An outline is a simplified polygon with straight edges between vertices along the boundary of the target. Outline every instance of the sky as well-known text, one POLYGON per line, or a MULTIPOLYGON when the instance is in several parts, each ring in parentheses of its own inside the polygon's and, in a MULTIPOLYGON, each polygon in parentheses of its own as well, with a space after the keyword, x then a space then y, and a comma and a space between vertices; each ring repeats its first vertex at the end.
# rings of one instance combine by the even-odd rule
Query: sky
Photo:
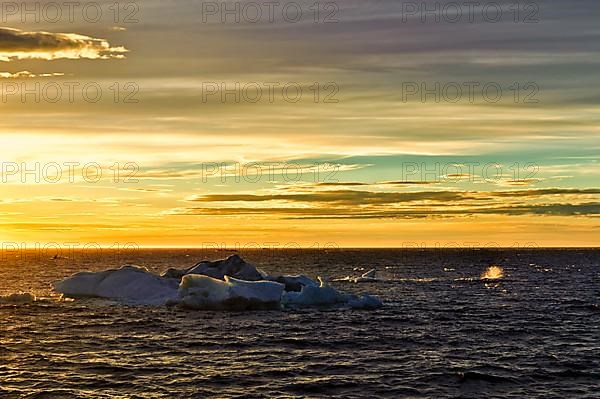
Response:
POLYGON ((469 2, 380 0, 340 1, 219 2, 166 0, 111 2, 4 2, 0 8, 0 240, 5 248, 54 244, 62 246, 252 247, 493 247, 600 246, 600 174, 600 67, 600 3, 594 0, 469 2))

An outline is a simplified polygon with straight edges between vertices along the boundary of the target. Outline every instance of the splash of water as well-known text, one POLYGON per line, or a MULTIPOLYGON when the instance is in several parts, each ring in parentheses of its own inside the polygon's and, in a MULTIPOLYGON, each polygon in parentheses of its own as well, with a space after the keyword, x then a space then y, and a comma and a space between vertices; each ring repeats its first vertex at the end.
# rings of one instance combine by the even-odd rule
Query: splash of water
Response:
POLYGON ((495 280, 500 279, 504 277, 504 272, 502 268, 498 266, 489 266, 481 275, 481 279, 488 280, 495 280))

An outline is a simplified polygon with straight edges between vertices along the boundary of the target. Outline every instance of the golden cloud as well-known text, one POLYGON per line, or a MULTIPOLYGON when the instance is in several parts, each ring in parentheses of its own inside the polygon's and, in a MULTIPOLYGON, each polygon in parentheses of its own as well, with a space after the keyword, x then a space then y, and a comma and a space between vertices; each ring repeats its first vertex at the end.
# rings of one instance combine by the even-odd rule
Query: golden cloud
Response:
POLYGON ((0 61, 10 62, 14 60, 31 59, 53 60, 58 59, 99 59, 122 58, 128 50, 123 47, 113 47, 104 39, 94 38, 87 36, 71 33, 29 32, 0 26, 0 61))
POLYGON ((28 71, 21 71, 16 73, 4 72, 0 72, 0 79, 25 79, 29 78, 48 77, 57 77, 64 76, 64 73, 45 73, 35 74, 28 71))

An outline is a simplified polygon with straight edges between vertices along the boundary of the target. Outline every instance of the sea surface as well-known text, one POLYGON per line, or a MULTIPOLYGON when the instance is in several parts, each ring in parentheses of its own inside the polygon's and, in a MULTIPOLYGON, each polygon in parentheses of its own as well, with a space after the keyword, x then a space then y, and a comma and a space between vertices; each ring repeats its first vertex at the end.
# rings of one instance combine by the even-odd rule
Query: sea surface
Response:
POLYGON ((268 272, 336 277, 357 276, 375 266, 385 281, 373 283, 333 283, 339 289, 359 293, 365 292, 379 296, 386 306, 377 310, 317 309, 241 312, 212 312, 187 310, 176 307, 125 306, 106 300, 58 301, 49 284, 78 271, 110 269, 130 262, 158 272, 170 267, 187 267, 200 260, 225 258, 232 251, 182 250, 149 250, 74 252, 51 259, 48 251, 6 252, 0 263, 0 295, 27 291, 48 299, 28 304, 0 304, 0 399, 25 398, 483 398, 600 398, 600 250, 507 250, 243 250, 239 255, 268 272))

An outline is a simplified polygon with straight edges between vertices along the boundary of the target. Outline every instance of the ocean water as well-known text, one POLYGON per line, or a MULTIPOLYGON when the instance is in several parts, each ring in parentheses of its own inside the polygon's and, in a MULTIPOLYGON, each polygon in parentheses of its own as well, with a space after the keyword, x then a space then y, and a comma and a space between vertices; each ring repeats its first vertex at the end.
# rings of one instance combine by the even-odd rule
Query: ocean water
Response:
POLYGON ((126 306, 105 300, 56 301, 49 284, 80 270, 101 270, 132 262, 158 272, 170 267, 187 267, 202 259, 220 259, 231 253, 224 251, 190 250, 141 250, 122 253, 107 251, 90 253, 74 252, 52 260, 47 252, 5 253, 0 264, 0 295, 24 290, 49 299, 29 304, 0 304, 0 398, 325 398, 600 398, 600 250, 533 250, 258 250, 241 252, 242 257, 269 272, 339 277, 358 275, 375 266, 386 281, 374 283, 334 283, 341 290, 378 295, 386 305, 378 310, 313 309, 245 312, 207 312, 168 307, 126 306))

